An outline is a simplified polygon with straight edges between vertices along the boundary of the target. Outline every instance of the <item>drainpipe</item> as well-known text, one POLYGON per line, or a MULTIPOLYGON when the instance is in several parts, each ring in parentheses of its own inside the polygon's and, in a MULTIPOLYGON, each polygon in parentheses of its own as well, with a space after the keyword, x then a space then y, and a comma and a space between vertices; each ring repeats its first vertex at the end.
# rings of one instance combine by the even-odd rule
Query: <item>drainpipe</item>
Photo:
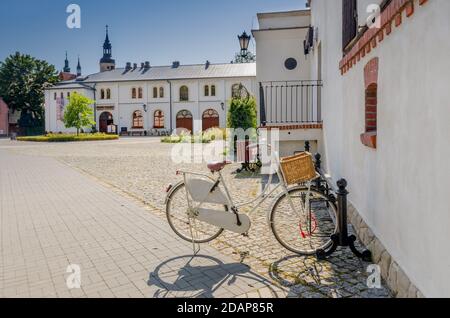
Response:
POLYGON ((95 122, 96 128, 97 133, 99 130, 99 129, 97 121, 97 111, 96 94, 96 89, 97 83, 95 83, 93 87, 94 95, 94 117, 96 124, 95 122))
POLYGON ((173 107, 172 102, 172 82, 169 80, 167 80, 167 82, 169 85, 169 103, 170 127, 170 134, 172 134, 173 130, 173 120, 172 115, 173 117, 172 110, 173 107))

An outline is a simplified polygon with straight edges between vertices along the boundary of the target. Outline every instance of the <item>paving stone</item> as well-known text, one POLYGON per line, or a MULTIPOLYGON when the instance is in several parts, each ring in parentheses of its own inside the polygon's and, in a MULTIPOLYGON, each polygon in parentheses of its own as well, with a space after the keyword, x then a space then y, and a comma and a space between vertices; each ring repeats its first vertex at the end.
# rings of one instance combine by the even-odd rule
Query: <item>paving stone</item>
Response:
MULTIPOLYGON (((355 281, 366 281, 367 275, 364 266, 346 249, 340 249, 330 258, 330 262, 319 262, 314 258, 299 257, 287 251, 276 241, 268 228, 266 214, 271 202, 266 202, 253 214, 252 227, 248 238, 226 232, 209 246, 202 246, 202 254, 211 256, 226 265, 217 267, 208 260, 200 260, 198 266, 212 268, 203 275, 196 276, 196 271, 185 266, 189 261, 188 257, 181 260, 176 257, 193 254, 191 245, 178 239, 168 226, 164 212, 165 187, 169 183, 177 183, 176 170, 184 169, 204 171, 205 164, 177 165, 170 160, 171 145, 161 144, 157 138, 131 138, 113 142, 89 142, 81 144, 34 144, 0 141, 0 167, 10 167, 0 170, 0 207, 2 215, 2 232, 6 238, 2 255, 5 260, 3 271, 8 275, 30 277, 26 269, 31 254, 40 267, 39 273, 59 278, 59 283, 49 284, 47 292, 39 288, 20 290, 22 294, 55 294, 59 297, 153 297, 179 297, 183 295, 191 297, 242 297, 247 296, 268 297, 273 288, 282 297, 332 297, 327 291, 338 290, 335 296, 346 297, 359 290, 359 296, 372 297, 389 297, 389 291, 373 292, 355 281), (65 291, 65 269, 71 262, 80 264, 85 272, 86 293, 82 290, 65 291), (211 288, 217 284, 219 278, 237 273, 234 284, 224 286, 212 293, 211 288), (287 291, 276 286, 289 286, 287 291), (247 264, 250 268, 241 266, 240 262, 247 264), (16 241, 22 247, 18 251, 16 241)), ((256 175, 241 176, 234 174, 236 165, 225 168, 224 174, 238 203, 255 197, 262 185, 262 179, 256 175)), ((356 213, 352 213, 357 222, 363 222, 356 213)))

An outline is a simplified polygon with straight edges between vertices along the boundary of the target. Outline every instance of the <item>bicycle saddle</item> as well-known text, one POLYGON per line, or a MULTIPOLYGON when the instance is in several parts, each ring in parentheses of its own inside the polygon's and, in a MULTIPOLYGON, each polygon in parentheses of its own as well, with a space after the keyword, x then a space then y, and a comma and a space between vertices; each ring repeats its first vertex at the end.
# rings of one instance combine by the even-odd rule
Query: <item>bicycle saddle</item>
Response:
POLYGON ((228 162, 212 162, 207 165, 207 166, 210 171, 214 173, 214 172, 218 172, 224 169, 225 166, 229 164, 228 162))

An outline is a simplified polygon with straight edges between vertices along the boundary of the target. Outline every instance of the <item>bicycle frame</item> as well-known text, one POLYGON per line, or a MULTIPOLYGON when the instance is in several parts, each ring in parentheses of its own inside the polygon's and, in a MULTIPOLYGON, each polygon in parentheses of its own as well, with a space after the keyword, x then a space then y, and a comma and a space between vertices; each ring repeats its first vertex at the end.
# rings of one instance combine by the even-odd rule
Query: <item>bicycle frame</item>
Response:
MULTIPOLYGON (((268 182, 263 191, 256 198, 238 205, 235 205, 230 191, 222 174, 219 170, 218 174, 218 178, 213 178, 208 174, 196 172, 179 170, 179 173, 183 174, 184 184, 187 185, 187 175, 199 176, 208 179, 214 183, 216 188, 220 183, 225 191, 226 196, 228 201, 228 207, 233 210, 234 209, 239 209, 246 206, 252 205, 257 202, 253 207, 251 211, 246 214, 251 215, 274 193, 281 187, 284 195, 288 195, 289 190, 287 185, 284 181, 284 177, 279 169, 280 165, 277 152, 272 152, 272 161, 276 162, 278 168, 276 172, 277 176, 280 181, 270 192, 269 189, 272 183, 274 174, 270 174, 268 182)), ((205 201, 199 203, 195 208, 190 205, 190 201, 188 198, 188 204, 190 209, 197 209, 201 208, 205 201)), ((289 197, 291 207, 295 212, 295 208, 292 201, 289 197)), ((309 198, 308 196, 306 206, 309 206, 309 198)))

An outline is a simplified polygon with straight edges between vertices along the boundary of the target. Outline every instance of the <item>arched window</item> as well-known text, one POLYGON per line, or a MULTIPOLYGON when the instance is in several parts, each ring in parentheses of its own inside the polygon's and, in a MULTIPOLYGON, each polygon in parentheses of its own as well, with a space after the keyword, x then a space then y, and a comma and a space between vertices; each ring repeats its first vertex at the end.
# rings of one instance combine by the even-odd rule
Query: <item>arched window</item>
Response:
POLYGON ((160 98, 164 98, 164 87, 160 87, 159 92, 159 96, 160 98))
POLYGON ((55 92, 54 95, 54 100, 57 100, 57 92, 55 92))
POLYGON ((103 89, 101 89, 101 94, 100 98, 103 99, 105 99, 105 90, 103 89))
POLYGON ((133 87, 132 90, 132 99, 136 99, 137 97, 137 92, 136 88, 133 87))
POLYGON ((216 87, 217 86, 213 85, 211 87, 211 96, 214 96, 212 97, 216 96, 216 87))
POLYGON ((143 89, 144 88, 140 87, 138 89, 138 98, 141 99, 143 98, 143 89))
POLYGON ((140 129, 144 128, 144 119, 141 111, 135 111, 133 114, 133 128, 137 128, 140 129))
POLYGON ((209 96, 209 87, 210 86, 206 85, 204 87, 204 96, 207 96, 205 97, 209 96))
POLYGON ((364 69, 365 95, 365 132, 361 136, 361 140, 364 145, 370 148, 377 149, 377 127, 378 89, 378 76, 379 60, 377 56, 367 63, 364 69))
POLYGON ((65 93, 61 92, 60 96, 63 101, 64 98, 64 94, 65 93))
POLYGON ((69 100, 70 96, 70 92, 67 92, 67 97, 69 100))
POLYGON ((165 121, 164 114, 162 111, 158 110, 154 112, 154 128, 159 129, 161 129, 165 127, 165 121))
POLYGON ((180 89, 180 101, 189 101, 189 90, 187 86, 181 86, 180 89))
POLYGON ((107 100, 111 99, 111 90, 108 88, 106 91, 106 99, 109 99, 107 100))
POLYGON ((155 87, 153 89, 153 97, 154 99, 158 98, 158 89, 159 88, 155 87))

